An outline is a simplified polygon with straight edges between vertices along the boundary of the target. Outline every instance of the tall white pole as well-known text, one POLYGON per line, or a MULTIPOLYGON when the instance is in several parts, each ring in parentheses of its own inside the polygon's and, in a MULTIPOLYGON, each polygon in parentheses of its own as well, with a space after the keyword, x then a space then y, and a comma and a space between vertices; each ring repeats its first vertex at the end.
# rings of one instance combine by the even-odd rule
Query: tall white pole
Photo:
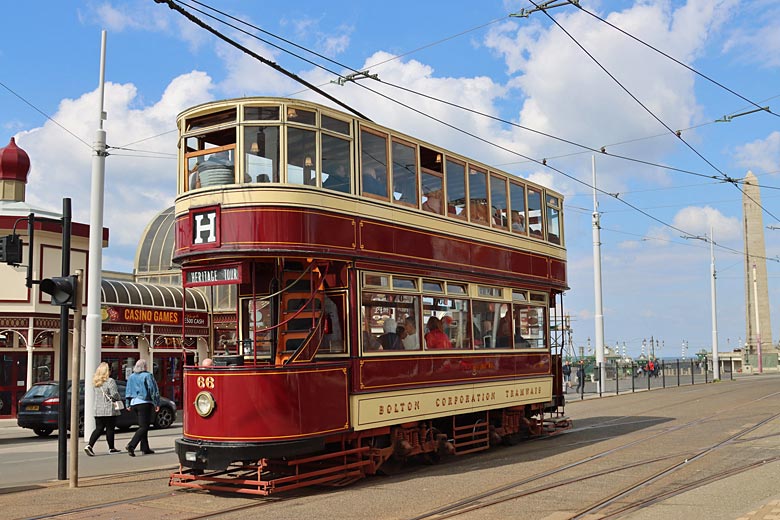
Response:
POLYGON ((604 348, 604 331, 602 297, 601 263, 600 248, 600 219, 598 209, 598 205, 596 187, 596 179, 595 156, 592 157, 593 199, 593 212, 592 216, 593 230, 593 252, 594 274, 595 310, 595 342, 596 360, 600 367, 600 381, 604 383, 606 375, 604 348))
MULTIPOLYGON (((85 381, 90 381, 100 361, 102 323, 100 310, 101 304, 102 256, 105 166, 106 148, 106 133, 103 127, 103 120, 107 118, 104 109, 104 96, 106 41, 106 31, 102 30, 101 42, 100 75, 99 82, 100 106, 98 127, 93 148, 91 183, 88 280, 86 328, 85 381)), ((85 391, 84 437, 86 441, 95 428, 94 411, 94 392, 85 391)))
POLYGON ((760 323, 757 288, 756 264, 753 261, 752 267, 752 271, 753 293, 754 297, 755 323, 757 354, 757 361, 758 373, 762 373, 763 371, 761 338, 760 329, 760 323))
POLYGON ((711 225, 709 238, 711 253, 711 298, 712 340, 713 380, 720 380, 720 372, 718 350, 718 335, 717 322, 716 299, 716 274, 714 250, 714 240, 713 229, 711 225))

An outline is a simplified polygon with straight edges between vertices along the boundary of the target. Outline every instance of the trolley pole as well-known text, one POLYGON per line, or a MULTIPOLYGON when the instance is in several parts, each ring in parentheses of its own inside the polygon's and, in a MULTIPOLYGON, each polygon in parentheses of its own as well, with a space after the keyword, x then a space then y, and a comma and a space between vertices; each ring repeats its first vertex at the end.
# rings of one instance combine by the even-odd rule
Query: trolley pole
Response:
POLYGON ((592 156, 593 198, 593 205, 594 207, 592 216, 593 234, 594 289, 595 295, 595 343, 596 365, 598 368, 598 391, 601 392, 601 387, 606 379, 606 375, 604 349, 604 328, 602 294, 601 266, 600 243, 600 218, 598 210, 598 205, 596 189, 596 179, 595 156, 592 156))
POLYGON ((712 347, 713 369, 713 380, 720 380, 720 371, 718 351, 718 335, 717 322, 716 299, 716 274, 714 250, 714 240, 713 229, 711 225, 709 240, 710 244, 711 262, 711 300, 712 306, 711 310, 712 332, 712 347))

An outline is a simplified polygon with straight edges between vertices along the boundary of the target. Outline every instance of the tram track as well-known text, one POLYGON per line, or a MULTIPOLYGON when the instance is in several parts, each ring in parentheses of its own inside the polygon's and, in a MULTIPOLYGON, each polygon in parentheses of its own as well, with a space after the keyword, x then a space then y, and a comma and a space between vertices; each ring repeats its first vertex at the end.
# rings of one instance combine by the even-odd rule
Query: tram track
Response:
MULTIPOLYGON (((688 483, 673 490, 662 492, 649 499, 636 501, 623 507, 620 513, 602 512, 609 505, 685 467, 720 448, 735 441, 780 417, 780 413, 768 417, 734 434, 703 449, 644 460, 626 465, 606 469, 507 494, 511 490, 539 480, 567 472, 575 468, 641 444, 660 435, 675 432, 704 423, 728 411, 739 407, 735 406, 717 411, 707 416, 661 431, 561 466, 482 492, 411 518, 410 520, 422 520, 451 518, 513 500, 617 472, 670 459, 677 458, 677 462, 668 466, 639 482, 626 487, 618 492, 587 507, 573 514, 572 518, 581 518, 597 512, 607 517, 617 517, 621 514, 645 507, 664 499, 665 495, 672 496, 731 475, 750 470, 763 464, 778 461, 780 457, 774 457, 722 472, 721 476, 716 475, 688 483)), ((756 402, 779 393, 773 393, 750 402, 756 402)), ((560 435, 570 435, 576 431, 571 430, 560 435)))

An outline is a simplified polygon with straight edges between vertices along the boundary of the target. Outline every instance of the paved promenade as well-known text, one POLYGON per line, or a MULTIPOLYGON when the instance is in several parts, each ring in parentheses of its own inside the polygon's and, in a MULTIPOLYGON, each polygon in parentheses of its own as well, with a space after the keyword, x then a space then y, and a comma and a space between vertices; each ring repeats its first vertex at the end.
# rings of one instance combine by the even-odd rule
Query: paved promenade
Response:
MULTIPOLYGON (((90 463, 98 460, 116 462, 118 464, 102 464, 103 469, 88 476, 80 476, 78 489, 70 489, 69 482, 49 479, 32 482, 22 479, 18 485, 0 485, 0 517, 12 519, 52 518, 59 512, 70 512, 62 517, 70 520, 96 518, 96 512, 88 508, 93 504, 127 501, 116 505, 111 511, 112 519, 163 518, 172 520, 206 516, 244 501, 257 500, 243 497, 230 498, 215 496, 205 493, 188 493, 176 488, 167 488, 167 477, 177 461, 172 450, 172 439, 180 433, 180 421, 163 436, 149 439, 158 454, 147 458, 145 467, 138 465, 145 457, 130 458, 125 454, 88 458, 83 452, 84 441, 79 442, 79 463, 90 463), (161 508, 156 509, 133 502, 137 497, 180 495, 179 509, 161 508)), ((780 486, 775 497, 754 501, 739 514, 729 517, 738 520, 780 520, 780 486)), ((568 414, 574 418, 576 428, 578 416, 591 414, 590 407, 610 404, 606 401, 622 400, 633 394, 605 394, 600 398, 595 394, 586 394, 583 401, 570 399, 568 414)), ((9 445, 14 444, 14 439, 29 439, 33 435, 31 431, 18 428, 15 419, 0 420, 0 461, 8 456, 9 445)), ((729 493, 738 498, 742 486, 751 486, 747 473, 744 478, 736 478, 728 483, 729 493)), ((759 477, 762 481, 780 481, 780 472, 775 464, 768 464, 759 477)), ((660 516, 657 510, 650 509, 630 514, 626 518, 676 518, 676 515, 660 516)), ((686 518, 724 518, 713 498, 712 511, 700 510, 701 516, 688 514, 686 518)), ((367 482, 363 489, 373 487, 376 492, 389 485, 378 479, 374 482, 367 482)), ((362 492, 358 487, 340 489, 339 493, 344 501, 353 493, 362 492)), ((0 471, 24 474, 25 468, 0 465, 0 471)), ((117 446, 122 447, 133 432, 118 433, 117 446)), ((563 520, 564 516, 557 513, 542 518, 546 520, 563 520)), ((780 376, 744 376, 772 379, 780 386, 780 376)), ((658 392, 659 401, 663 401, 664 389, 653 389, 651 393, 658 392)), ((375 506, 366 503, 366 515, 375 506)), ((385 507, 378 496, 376 507, 385 507)), ((105 441, 101 439, 101 452, 105 451, 105 441)), ((56 442, 56 432, 50 439, 56 442)))

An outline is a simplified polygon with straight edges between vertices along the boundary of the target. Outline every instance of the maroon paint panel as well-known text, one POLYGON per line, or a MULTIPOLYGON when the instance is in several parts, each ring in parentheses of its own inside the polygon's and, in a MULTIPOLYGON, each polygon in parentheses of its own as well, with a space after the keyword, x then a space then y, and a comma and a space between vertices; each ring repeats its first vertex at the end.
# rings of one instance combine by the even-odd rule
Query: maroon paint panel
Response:
POLYGON ((456 354, 449 356, 429 356, 411 357, 407 356, 392 358, 381 357, 356 360, 353 365, 353 392, 358 393, 370 391, 420 387, 425 387, 437 384, 453 384, 504 380, 515 377, 528 377, 550 374, 550 356, 549 352, 529 353, 486 354, 478 352, 470 355, 456 354))
POLYGON ((367 220, 352 219, 326 212, 310 209, 272 208, 265 207, 223 210, 219 224, 222 241, 222 246, 204 250, 202 245, 195 250, 191 245, 191 221, 186 217, 177 219, 176 226, 177 251, 174 260, 181 261, 184 256, 207 256, 215 252, 260 251, 278 252, 293 251, 347 255, 351 257, 389 259, 410 262, 427 261, 447 269, 464 269, 489 275, 495 275, 500 273, 531 277, 547 281, 556 281, 565 286, 565 263, 556 260, 554 269, 548 257, 485 244, 477 241, 456 239, 450 236, 419 231, 404 227, 367 220))
POLYGON ((184 376, 184 438, 230 441, 282 441, 320 434, 344 431, 348 424, 347 367, 331 368, 268 369, 264 370, 240 367, 210 369, 198 368, 186 368, 184 376), (195 413, 193 402, 200 391, 209 391, 216 401, 215 411, 206 419, 195 413))

